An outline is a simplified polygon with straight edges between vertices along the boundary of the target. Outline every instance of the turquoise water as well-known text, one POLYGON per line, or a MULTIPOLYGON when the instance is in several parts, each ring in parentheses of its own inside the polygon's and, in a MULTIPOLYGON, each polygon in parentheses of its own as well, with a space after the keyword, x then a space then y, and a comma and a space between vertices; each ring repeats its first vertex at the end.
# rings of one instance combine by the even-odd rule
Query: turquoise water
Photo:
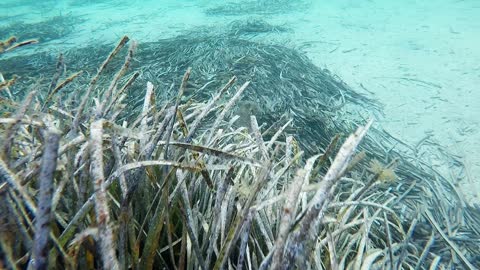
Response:
MULTIPOLYGON (((275 0, 243 1, 138 1, 21 1, 5 0, 0 3, 0 41, 15 35, 18 42, 35 39, 38 43, 25 46, 7 54, 0 54, 0 71, 8 79, 15 74, 22 74, 18 84, 33 78, 44 78, 53 73, 58 55, 64 52, 67 74, 71 74, 83 68, 91 76, 115 44, 125 35, 138 42, 138 52, 132 61, 132 69, 142 70, 139 81, 145 82, 153 79, 159 90, 172 89, 177 78, 167 79, 157 74, 183 74, 187 64, 181 60, 184 56, 193 66, 192 85, 198 89, 204 81, 229 79, 229 71, 242 68, 262 72, 260 78, 251 75, 253 91, 263 83, 262 78, 274 88, 268 96, 259 101, 248 97, 257 97, 248 92, 239 112, 238 125, 250 125, 250 114, 266 109, 270 112, 282 112, 274 116, 279 119, 285 109, 287 115, 300 118, 303 124, 323 122, 313 121, 322 105, 334 107, 350 103, 363 104, 361 118, 375 117, 375 128, 385 131, 397 140, 395 146, 408 148, 409 152, 408 164, 426 164, 443 175, 453 186, 458 187, 460 200, 479 205, 480 191, 480 12, 480 2, 471 0, 403 1, 297 1, 275 0), (308 78, 312 74, 323 75, 324 68, 343 82, 340 93, 313 93, 305 91, 304 84, 325 82, 308 78), (243 56, 244 50, 252 54, 243 56), (287 76, 295 73, 296 79, 287 76), (178 51, 185 55, 174 55, 178 51), (179 66, 165 66, 174 63, 179 66), (283 85, 291 85, 291 90, 283 85)), ((449 239, 469 246, 467 237, 455 228, 448 227, 449 239)), ((286 130, 310 137, 313 127, 306 125, 295 130, 286 130)), ((141 94, 133 93, 132 103, 141 104, 144 86, 140 86, 141 94)), ((434 196, 426 192, 412 199, 421 201, 422 197, 434 196)), ((469 259, 478 264, 478 257, 471 251, 469 259)), ((203 98, 210 98, 211 92, 197 94, 203 98)), ((421 232, 429 238, 431 226, 421 232)), ((332 112, 333 122, 343 120, 332 112)), ((396 188, 403 192, 406 185, 399 184, 396 188)), ((14 97, 21 94, 12 86, 14 97)), ((76 93, 61 93, 70 98, 76 93)), ((455 220, 455 224, 465 225, 463 221, 455 220)), ((467 209, 476 213, 479 207, 467 209)), ((453 213, 440 213, 447 217, 453 213)), ((443 243, 439 236, 434 240, 443 243)))
POLYGON ((467 171, 463 185, 469 198, 476 196, 480 171, 480 121, 479 90, 480 80, 480 4, 475 1, 450 1, 446 0, 430 1, 334 1, 327 3, 311 1, 240 1, 222 2, 204 1, 4 1, 0 4, 0 34, 3 39, 10 35, 15 35, 22 39, 38 38, 41 42, 34 47, 26 48, 22 53, 45 51, 55 52, 100 44, 111 45, 125 34, 141 43, 169 38, 193 31, 224 34, 231 30, 232 23, 244 21, 268 23, 272 29, 240 33, 241 37, 249 40, 270 44, 280 44, 300 51, 320 67, 326 67, 336 74, 356 91, 376 99, 384 104, 385 117, 378 120, 383 127, 409 144, 414 145, 426 138, 437 140, 450 152, 461 157, 467 171))

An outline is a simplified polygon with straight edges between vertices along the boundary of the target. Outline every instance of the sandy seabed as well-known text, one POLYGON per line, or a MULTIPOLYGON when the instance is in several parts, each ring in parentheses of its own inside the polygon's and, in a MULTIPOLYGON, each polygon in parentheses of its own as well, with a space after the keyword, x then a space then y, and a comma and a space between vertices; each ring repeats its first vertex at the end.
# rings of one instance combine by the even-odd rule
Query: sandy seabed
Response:
MULTIPOLYGON (((461 190, 469 201, 478 203, 480 190, 480 74, 480 2, 474 0, 400 1, 367 1, 339 0, 329 3, 318 1, 307 8, 285 14, 236 16, 209 16, 204 12, 207 8, 218 5, 216 1, 152 1, 115 1, 105 4, 71 5, 76 1, 61 1, 54 4, 47 2, 33 9, 27 5, 8 7, 8 1, 3 4, 2 10, 9 14, 10 20, 0 20, 0 26, 21 21, 35 22, 59 15, 79 16, 85 20, 72 34, 63 39, 40 44, 38 49, 60 50, 80 44, 88 45, 100 42, 113 43, 125 34, 142 42, 151 41, 175 36, 194 27, 220 28, 228 25, 231 21, 248 18, 261 19, 273 24, 283 24, 291 28, 292 32, 266 36, 268 42, 279 42, 303 51, 317 65, 329 69, 357 91, 372 96, 384 104, 385 116, 377 123, 396 137, 415 147, 426 138, 439 142, 442 147, 460 157, 466 168, 465 178, 460 182, 461 190)), ((11 0, 12 4, 19 2, 11 0)))

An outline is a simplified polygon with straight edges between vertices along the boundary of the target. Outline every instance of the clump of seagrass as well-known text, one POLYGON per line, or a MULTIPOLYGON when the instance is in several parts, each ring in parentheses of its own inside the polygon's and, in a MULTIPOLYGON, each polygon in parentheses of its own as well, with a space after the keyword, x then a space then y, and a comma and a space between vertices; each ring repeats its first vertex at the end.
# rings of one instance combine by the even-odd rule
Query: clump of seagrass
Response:
POLYGON ((238 20, 234 21, 229 24, 229 34, 235 36, 255 36, 261 34, 275 33, 288 32, 292 30, 285 26, 273 25, 263 20, 259 19, 249 19, 247 20, 238 20))
POLYGON ((81 18, 70 13, 64 15, 52 17, 40 22, 30 23, 16 22, 0 27, 0 37, 15 34, 17 35, 19 39, 39 39, 43 42, 51 41, 57 39, 65 37, 74 32, 74 28, 83 22, 81 18))
POLYGON ((306 6, 306 1, 297 1, 275 0, 262 0, 260 1, 248 1, 228 2, 220 4, 214 7, 209 8, 205 10, 205 13, 210 16, 236 16, 256 14, 263 15, 288 13, 293 11, 300 10, 306 6))
MULTIPOLYGON (((0 39, 0 55, 1 55, 19 48, 25 46, 38 43, 38 40, 34 39, 27 40, 19 42, 18 41, 16 36, 12 36, 3 41, 0 39)), ((6 80, 0 70, 0 92, 6 92, 10 100, 12 100, 13 96, 9 88, 17 81, 18 77, 16 74, 11 75, 10 79, 6 80)), ((1 99, 0 97, 0 101, 4 101, 1 99)), ((7 101, 3 103, 8 103, 7 101)))
MULTIPOLYGON (((127 98, 127 102, 137 113, 141 110, 142 99, 136 93, 143 90, 148 80, 161 89, 155 97, 161 102, 174 97, 184 72, 188 67, 192 67, 192 72, 186 87, 184 100, 200 101, 208 99, 211 95, 213 90, 222 87, 233 75, 242 81, 252 81, 249 94, 242 97, 235 113, 253 105, 259 122, 271 125, 277 122, 277 126, 288 118, 296 118, 292 125, 288 127, 288 132, 294 133, 302 148, 310 154, 317 153, 328 145, 328 139, 339 133, 347 134, 356 127, 355 120, 364 121, 361 116, 380 111, 380 105, 375 101, 356 92, 327 70, 316 66, 302 54, 292 49, 277 45, 271 45, 248 41, 237 37, 193 33, 184 36, 143 44, 136 54, 137 61, 131 64, 131 69, 142 74, 138 79, 138 85, 134 85, 127 98)), ((37 69, 54 72, 56 57, 46 54, 35 55, 35 61, 30 57, 17 58, 0 62, 8 70, 20 65, 23 72, 17 71, 18 75, 26 80, 17 81, 17 85, 26 87, 43 78, 36 74, 37 69)), ((109 53, 103 46, 64 52, 65 65, 76 70, 81 69, 88 73, 95 73, 97 67, 101 64, 98 56, 109 53)), ((68 111, 64 104, 69 103, 64 100, 56 106, 68 111)), ((85 78, 79 78, 78 84, 89 82, 85 78)), ((112 64, 120 65, 120 59, 113 59, 112 64)), ((77 103, 76 94, 70 100, 77 103)), ((267 135, 272 135, 271 130, 267 130, 267 135)), ((17 92, 18 97, 25 95, 17 92)), ((248 123, 250 119, 246 118, 244 122, 248 123)))
MULTIPOLYGON (((143 83, 138 72, 130 70, 135 52, 143 50, 125 36, 110 53, 83 88, 74 88, 81 98, 60 110, 57 100, 65 88, 55 91, 63 74, 58 74, 68 54, 59 57, 51 75, 52 81, 38 85, 37 92, 28 90, 23 101, 14 100, 14 107, 1 118, 0 165, 0 216, 5 221, 0 229, 1 260, 11 268, 22 268, 28 265, 53 268, 158 269, 220 269, 231 266, 241 269, 291 269, 296 268, 335 269, 478 268, 479 240, 479 219, 473 207, 467 207, 449 183, 415 155, 415 166, 409 158, 391 150, 387 135, 374 129, 371 121, 365 121, 345 140, 337 134, 328 138, 324 148, 311 156, 302 152, 290 128, 297 119, 296 115, 275 125, 261 126, 254 115, 249 116, 249 127, 236 127, 234 108, 241 103, 241 97, 255 91, 255 82, 234 75, 227 79, 212 77, 210 85, 218 85, 208 99, 191 99, 188 90, 202 91, 208 86, 191 84, 195 68, 184 68, 172 99, 158 99, 158 93, 165 89, 152 82, 143 83), (140 81, 143 97, 139 106, 130 103, 129 94, 140 81), (127 55, 118 62, 120 53, 127 55)), ((78 86, 78 78, 67 81, 68 87, 78 86)), ((325 82, 333 83, 327 76, 325 82)))

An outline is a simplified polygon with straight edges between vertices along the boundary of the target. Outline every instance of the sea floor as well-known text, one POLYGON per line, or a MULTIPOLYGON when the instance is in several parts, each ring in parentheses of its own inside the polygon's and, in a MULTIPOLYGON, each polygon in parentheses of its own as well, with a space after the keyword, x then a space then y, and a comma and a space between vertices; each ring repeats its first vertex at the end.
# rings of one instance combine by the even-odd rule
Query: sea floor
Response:
POLYGON ((480 2, 474 0, 400 1, 361 1, 355 0, 317 1, 305 8, 285 13, 264 15, 210 16, 205 13, 207 9, 219 5, 217 1, 134 1, 81 1, 43 1, 32 6, 28 1, 7 0, 0 3, 0 27, 13 23, 25 22, 32 23, 45 20, 53 16, 66 15, 83 20, 72 33, 56 40, 41 43, 33 50, 52 50, 57 51, 99 43, 112 44, 125 34, 141 42, 153 41, 178 35, 193 29, 222 29, 234 20, 249 19, 258 19, 292 28, 290 32, 251 37, 257 40, 272 43, 278 42, 302 51, 318 66, 327 68, 340 77, 355 90, 375 98, 384 104, 385 116, 376 122, 394 136, 413 146, 424 147, 427 140, 436 141, 442 149, 459 156, 466 169, 458 186, 467 200, 478 203, 480 194, 480 22, 480 2))

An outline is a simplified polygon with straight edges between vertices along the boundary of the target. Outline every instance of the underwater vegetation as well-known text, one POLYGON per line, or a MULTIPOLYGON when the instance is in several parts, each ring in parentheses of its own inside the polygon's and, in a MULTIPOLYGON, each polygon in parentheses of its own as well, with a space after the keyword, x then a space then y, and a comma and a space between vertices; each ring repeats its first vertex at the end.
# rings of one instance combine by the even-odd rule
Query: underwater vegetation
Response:
POLYGON ((255 14, 259 15, 280 14, 288 13, 288 12, 301 10, 303 8, 308 5, 308 1, 297 1, 275 0, 262 0, 258 1, 231 1, 224 3, 220 4, 217 6, 206 9, 205 13, 210 16, 237 16, 255 14))
MULTIPOLYGON (((478 209, 465 203, 452 184, 417 156, 396 149, 399 142, 361 117, 347 118, 363 103, 377 109, 377 103, 356 93, 326 70, 316 68, 294 51, 280 46, 264 45, 232 38, 204 37, 196 39, 176 38, 155 43, 139 44, 124 36, 112 50, 87 48, 79 52, 67 52, 58 56, 55 63, 35 76, 24 76, 35 69, 21 64, 8 69, 8 79, 18 74, 18 79, 0 87, 2 105, 0 123, 0 265, 7 268, 102 269, 295 269, 309 267, 313 269, 423 269, 440 267, 475 269, 479 267, 480 214, 478 209), (285 100, 277 104, 272 91, 291 92, 290 98, 309 97, 296 103, 285 100), (97 59, 99 50, 107 50, 100 62, 89 62, 88 57, 97 59), (300 132, 306 123, 314 126, 307 132, 300 132), (66 65, 67 61, 80 62, 76 65, 66 65), (216 45, 225 49, 220 55, 216 45), (236 107, 248 104, 248 109, 236 107)), ((0 60, 0 67, 12 67, 35 55, 0 60)), ((32 65, 47 65, 39 60, 32 65)))
POLYGON ((21 40, 28 39, 38 39, 42 42, 52 41, 66 36, 72 33, 74 29, 74 26, 79 24, 83 21, 78 17, 74 16, 71 14, 64 14, 66 15, 52 17, 46 20, 40 22, 34 23, 27 23, 19 22, 12 24, 6 25, 0 28, 0 37, 15 35, 21 40))

